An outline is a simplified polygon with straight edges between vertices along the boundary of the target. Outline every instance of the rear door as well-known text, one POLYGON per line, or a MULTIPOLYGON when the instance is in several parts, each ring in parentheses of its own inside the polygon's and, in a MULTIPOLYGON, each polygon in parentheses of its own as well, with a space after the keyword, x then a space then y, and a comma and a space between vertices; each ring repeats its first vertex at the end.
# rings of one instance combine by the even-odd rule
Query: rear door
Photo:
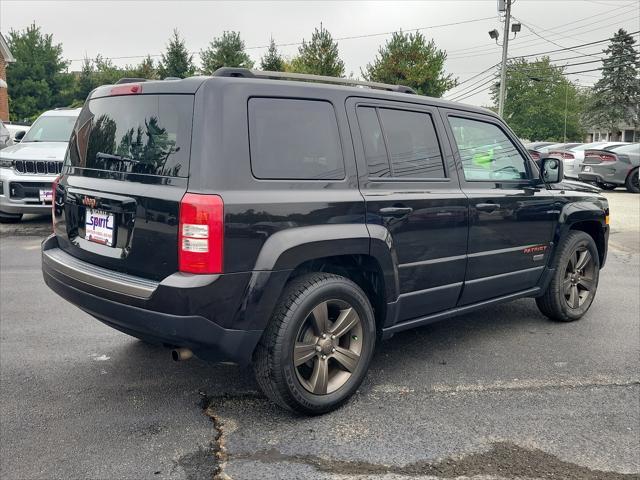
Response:
POLYGON ((467 200, 460 188, 452 156, 437 109, 415 104, 352 98, 347 102, 353 133, 358 165, 361 191, 365 198, 367 211, 367 223, 382 225, 391 233, 399 264, 400 295, 398 321, 406 321, 453 307, 457 302, 464 278, 467 242, 467 200))
POLYGON ((464 287, 459 304, 466 305, 528 289, 537 285, 549 255, 554 226, 559 219, 560 208, 550 190, 535 187, 533 182, 534 168, 524 149, 498 119, 491 116, 449 110, 444 111, 448 130, 460 170, 460 179, 464 193, 468 196, 470 216, 468 247, 468 261, 464 287))
POLYGON ((56 193, 54 228, 60 247, 68 253, 85 261, 111 269, 147 278, 162 279, 178 269, 177 248, 179 204, 187 188, 190 153, 194 95, 153 95, 137 94, 94 98, 87 101, 80 115, 71 138, 63 172, 56 193))

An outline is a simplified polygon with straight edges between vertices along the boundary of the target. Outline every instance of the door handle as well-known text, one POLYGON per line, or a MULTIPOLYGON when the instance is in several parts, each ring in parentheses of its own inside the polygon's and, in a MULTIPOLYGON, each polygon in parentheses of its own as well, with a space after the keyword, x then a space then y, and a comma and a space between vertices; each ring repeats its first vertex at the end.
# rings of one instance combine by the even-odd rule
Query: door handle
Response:
POLYGON ((476 209, 480 211, 487 212, 492 212, 500 208, 500 204, 492 203, 478 203, 480 204, 476 204, 476 209))
POLYGON ((413 208, 409 207, 387 207, 379 210, 380 215, 384 217, 402 217, 410 214, 413 212, 413 208))

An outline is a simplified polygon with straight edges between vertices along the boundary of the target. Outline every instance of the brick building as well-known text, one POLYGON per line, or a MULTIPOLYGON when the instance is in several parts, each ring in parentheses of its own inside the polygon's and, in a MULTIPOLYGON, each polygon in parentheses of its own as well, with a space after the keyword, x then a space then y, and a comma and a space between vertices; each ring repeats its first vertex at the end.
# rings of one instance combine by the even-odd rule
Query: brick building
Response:
POLYGON ((9 121, 8 91, 8 88, 6 72, 6 68, 9 63, 15 62, 15 59, 11 53, 3 35, 0 32, 0 120, 9 121))

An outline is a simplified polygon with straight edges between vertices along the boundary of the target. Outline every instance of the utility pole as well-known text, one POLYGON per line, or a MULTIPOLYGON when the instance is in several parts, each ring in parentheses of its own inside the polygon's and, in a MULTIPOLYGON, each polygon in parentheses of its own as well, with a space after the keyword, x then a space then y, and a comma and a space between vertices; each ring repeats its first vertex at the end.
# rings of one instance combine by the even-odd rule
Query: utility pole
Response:
POLYGON ((509 35, 511 8, 512 0, 506 0, 505 22, 504 29, 502 56, 500 85, 499 98, 499 109, 498 113, 500 117, 503 117, 504 107, 506 96, 506 82, 507 58, 509 35))
POLYGON ((564 141, 566 144, 567 140, 567 123, 568 103, 568 102, 569 80, 566 81, 565 96, 565 102, 564 123, 564 141))

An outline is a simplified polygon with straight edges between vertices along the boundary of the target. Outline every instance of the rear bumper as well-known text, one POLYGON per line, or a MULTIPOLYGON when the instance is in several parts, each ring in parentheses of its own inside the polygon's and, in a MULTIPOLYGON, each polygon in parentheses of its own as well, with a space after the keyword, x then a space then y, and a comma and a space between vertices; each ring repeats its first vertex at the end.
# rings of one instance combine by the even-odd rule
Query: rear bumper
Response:
MULTIPOLYGON (((215 361, 229 361, 247 365, 264 329, 242 329, 226 328, 192 308, 188 307, 191 303, 185 300, 185 296, 202 294, 201 288, 207 288, 211 297, 216 297, 217 283, 228 274, 209 278, 195 278, 191 276, 171 276, 164 282, 141 281, 141 279, 103 269, 80 261, 70 261, 58 247, 55 236, 51 236, 42 243, 42 270, 45 283, 59 295, 102 322, 116 329, 151 341, 169 346, 190 348, 200 358, 215 361), (177 304, 181 300, 187 307, 184 311, 159 310, 162 305, 177 304), (207 285, 193 285, 199 281, 212 281, 207 285), (117 284, 118 290, 113 288, 117 284)), ((239 307, 227 293, 227 297, 215 298, 218 302, 217 314, 228 315, 239 307)))
POLYGON ((600 183, 605 183, 619 185, 624 185, 628 174, 631 169, 630 165, 620 164, 620 162, 610 163, 606 165, 594 164, 588 165, 592 171, 590 172, 580 172, 579 176, 579 180, 600 183))

